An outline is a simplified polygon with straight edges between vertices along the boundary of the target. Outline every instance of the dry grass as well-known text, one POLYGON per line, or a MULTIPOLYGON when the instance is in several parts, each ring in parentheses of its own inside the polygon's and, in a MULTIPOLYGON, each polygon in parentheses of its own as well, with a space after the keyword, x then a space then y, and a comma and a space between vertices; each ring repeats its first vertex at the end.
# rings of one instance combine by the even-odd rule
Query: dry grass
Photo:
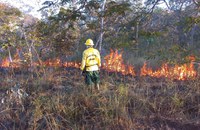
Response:
POLYGON ((158 79, 147 77, 133 78, 135 77, 122 76, 119 74, 111 74, 104 72, 101 73, 101 91, 90 93, 84 83, 83 77, 79 76, 79 70, 75 69, 52 68, 44 70, 45 74, 42 73, 36 74, 21 71, 21 73, 15 74, 6 73, 2 75, 0 92, 1 96, 0 119, 0 129, 52 129, 84 129, 94 129, 96 130, 107 129, 111 130, 134 129, 200 129, 199 119, 200 121, 200 85, 199 76, 196 80, 190 81, 175 81, 164 79, 158 79), (14 101, 10 96, 12 92, 8 91, 17 84, 28 94, 28 96, 16 97, 14 101))

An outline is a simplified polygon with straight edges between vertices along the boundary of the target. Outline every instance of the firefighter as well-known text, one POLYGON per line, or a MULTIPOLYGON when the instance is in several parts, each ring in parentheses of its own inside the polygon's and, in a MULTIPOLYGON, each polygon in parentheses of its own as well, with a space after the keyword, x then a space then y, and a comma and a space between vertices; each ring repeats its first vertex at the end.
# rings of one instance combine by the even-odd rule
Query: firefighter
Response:
POLYGON ((99 51, 98 50, 93 48, 94 44, 92 39, 87 39, 85 43, 86 47, 86 51, 85 49, 82 55, 82 61, 80 69, 82 70, 82 75, 86 76, 85 77, 85 82, 87 86, 88 86, 90 90, 92 90, 92 86, 93 84, 95 85, 95 89, 98 90, 99 90, 100 77, 99 74, 101 64, 101 60, 99 51))

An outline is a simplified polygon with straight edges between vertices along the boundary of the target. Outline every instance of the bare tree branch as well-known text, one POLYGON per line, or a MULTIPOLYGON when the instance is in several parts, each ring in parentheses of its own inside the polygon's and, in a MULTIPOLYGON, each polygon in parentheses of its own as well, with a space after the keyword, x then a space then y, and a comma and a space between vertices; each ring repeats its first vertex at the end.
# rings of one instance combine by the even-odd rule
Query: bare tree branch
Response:
POLYGON ((166 0, 163 0, 163 1, 166 5, 169 10, 170 8, 170 7, 166 0))
POLYGON ((160 0, 156 0, 153 4, 154 5, 150 8, 150 12, 148 13, 152 13, 154 9, 160 0))
POLYGON ((193 1, 195 5, 200 6, 200 1, 196 0, 193 0, 193 1))

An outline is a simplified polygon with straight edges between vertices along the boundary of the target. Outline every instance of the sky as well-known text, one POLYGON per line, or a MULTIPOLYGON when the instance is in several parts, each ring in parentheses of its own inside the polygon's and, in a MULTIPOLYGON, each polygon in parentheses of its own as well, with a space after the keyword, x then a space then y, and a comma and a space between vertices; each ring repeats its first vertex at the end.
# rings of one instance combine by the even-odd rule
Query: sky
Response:
MULTIPOLYGON (((11 5, 15 7, 20 9, 23 12, 31 15, 37 18, 41 19, 42 16, 41 16, 40 12, 37 11, 41 8, 42 8, 42 3, 43 3, 48 0, 0 0, 0 2, 6 3, 11 5)), ((143 2, 145 1, 147 0, 143 0, 143 2)), ((160 5, 161 7, 163 6, 161 5, 160 5)))
POLYGON ((0 0, 0 2, 10 4, 10 5, 20 9, 21 11, 29 14, 35 16, 33 17, 41 18, 41 16, 39 12, 37 11, 42 7, 42 3, 47 0, 0 0))

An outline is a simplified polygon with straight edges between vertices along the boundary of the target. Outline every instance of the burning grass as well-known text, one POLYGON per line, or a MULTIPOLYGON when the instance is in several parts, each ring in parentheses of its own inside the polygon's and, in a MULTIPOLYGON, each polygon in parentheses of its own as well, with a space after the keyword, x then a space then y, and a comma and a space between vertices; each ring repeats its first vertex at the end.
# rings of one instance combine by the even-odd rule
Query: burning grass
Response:
POLYGON ((101 74, 101 91, 91 93, 84 84, 84 78, 80 76, 79 63, 71 62, 62 62, 58 59, 43 61, 45 62, 35 63, 31 66, 22 67, 18 60, 13 60, 12 64, 8 61, 2 62, 1 75, 0 81, 1 86, 0 91, 1 104, 0 111, 0 129, 88 129, 137 129, 200 129, 199 119, 200 121, 200 83, 198 73, 194 68, 192 63, 181 65, 170 66, 164 63, 160 69, 154 70, 148 67, 146 62, 139 72, 135 72, 133 65, 124 65, 122 57, 122 52, 120 55, 117 50, 112 52, 104 58, 105 62, 102 67, 101 74))
POLYGON ((0 112, 1 116, 0 121, 0 129, 83 129, 155 129, 200 129, 199 119, 200 120, 200 87, 199 77, 193 80, 183 80, 185 81, 162 78, 154 78, 150 76, 140 77, 126 76, 120 73, 101 71, 101 91, 90 93, 84 83, 84 79, 79 75, 80 71, 75 68, 64 68, 50 67, 52 68, 47 68, 38 74, 21 70, 20 73, 5 73, 1 79, 1 103, 0 112), (29 95, 20 98, 18 94, 13 100, 13 93, 10 88, 15 88, 17 87, 21 89, 29 95))
MULTIPOLYGON (((172 66, 167 63, 163 63, 161 67, 154 70, 150 67, 148 66, 146 62, 143 65, 137 73, 133 65, 126 65, 123 60, 122 55, 124 53, 118 53, 118 50, 113 51, 112 49, 110 53, 110 54, 104 57, 105 62, 103 63, 102 68, 102 69, 107 71, 110 72, 120 73, 123 75, 130 75, 134 77, 137 76, 149 76, 157 78, 161 78, 164 77, 169 79, 186 80, 192 80, 196 78, 197 76, 197 71, 194 66, 195 57, 192 56, 188 58, 189 63, 187 63, 180 65, 177 64, 172 66)), ((31 67, 29 66, 36 67, 69 67, 80 68, 80 63, 74 62, 62 62, 59 58, 51 59, 45 60, 47 61, 34 62, 30 65, 24 64, 21 62, 24 61, 16 57, 11 63, 6 57, 2 62, 0 66, 4 68, 21 68, 25 67, 24 65, 27 67, 31 67)))

